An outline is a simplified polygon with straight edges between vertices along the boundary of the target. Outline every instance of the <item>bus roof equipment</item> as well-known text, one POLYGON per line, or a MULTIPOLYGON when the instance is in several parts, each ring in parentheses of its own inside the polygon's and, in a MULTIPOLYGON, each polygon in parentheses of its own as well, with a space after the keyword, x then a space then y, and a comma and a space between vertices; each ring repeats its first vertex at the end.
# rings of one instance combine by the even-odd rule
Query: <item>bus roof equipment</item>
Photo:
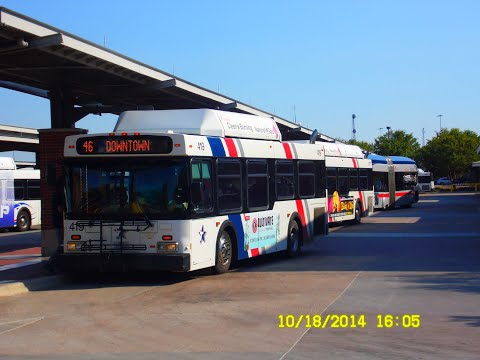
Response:
POLYGON ((207 109, 192 109, 188 110, 157 110, 147 111, 143 110, 123 112, 120 116, 115 127, 114 132, 137 132, 160 133, 175 133, 197 135, 257 139, 281 141, 282 137, 276 122, 271 118, 207 109))

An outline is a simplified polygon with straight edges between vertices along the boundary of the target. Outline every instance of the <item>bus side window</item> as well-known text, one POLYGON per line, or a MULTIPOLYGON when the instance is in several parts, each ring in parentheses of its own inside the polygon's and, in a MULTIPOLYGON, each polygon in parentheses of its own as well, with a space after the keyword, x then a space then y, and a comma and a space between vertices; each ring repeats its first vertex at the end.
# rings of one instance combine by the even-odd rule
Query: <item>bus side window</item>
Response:
POLYGON ((338 168, 338 187, 339 195, 348 195, 349 190, 349 186, 348 169, 346 168, 338 168))
POLYGON ((359 188, 358 173, 358 169, 349 169, 349 173, 350 189, 352 191, 357 191, 359 188))
POLYGON ((281 200, 294 199, 295 195, 294 166, 292 161, 277 160, 275 166, 275 185, 276 199, 281 200))
POLYGON ((315 167, 313 161, 298 161, 298 172, 299 194, 300 198, 313 198, 315 195, 315 167))
POLYGON ((247 201, 248 211, 267 210, 269 205, 269 197, 268 199, 269 192, 268 169, 268 164, 266 160, 247 160, 247 180, 248 184, 247 197, 247 201))
POLYGON ((330 196, 332 196, 335 191, 337 191, 337 168, 326 167, 326 174, 328 194, 330 196))
POLYGON ((193 209, 197 212, 207 211, 212 209, 212 189, 211 166, 211 162, 208 160, 192 160, 191 167, 192 182, 191 187, 191 197, 192 201, 193 209))
POLYGON ((27 180, 27 195, 29 200, 40 200, 40 180, 27 180))
POLYGON ((217 179, 218 183, 217 186, 218 196, 217 203, 219 212, 223 214, 228 213, 238 213, 242 211, 242 203, 243 199, 242 194, 242 177, 241 164, 239 159, 217 159, 217 179))
POLYGON ((386 176, 385 177, 386 173, 379 172, 375 172, 374 174, 373 172, 373 184, 375 192, 383 192, 388 191, 388 180, 386 176))
POLYGON ((15 200, 23 200, 26 198, 25 189, 25 184, 26 180, 20 179, 15 179, 14 182, 14 196, 15 200))
POLYGON ((368 173, 368 169, 360 169, 359 172, 359 182, 360 190, 368 190, 369 188, 368 173))

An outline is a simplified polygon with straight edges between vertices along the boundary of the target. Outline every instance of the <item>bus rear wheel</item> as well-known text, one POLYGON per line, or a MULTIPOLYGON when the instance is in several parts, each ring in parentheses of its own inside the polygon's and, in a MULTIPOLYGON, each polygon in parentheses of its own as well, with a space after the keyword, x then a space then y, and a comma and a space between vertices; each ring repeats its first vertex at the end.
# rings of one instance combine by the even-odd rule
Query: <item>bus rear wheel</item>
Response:
POLYGON ((231 265, 233 252, 232 243, 230 236, 227 231, 223 230, 219 233, 217 240, 216 249, 216 257, 214 269, 215 273, 220 274, 224 273, 228 271, 231 265))
POLYGON ((301 250, 300 231, 298 224, 296 221, 291 221, 290 225, 289 226, 287 244, 287 255, 289 258, 293 258, 298 256, 299 255, 301 250))
POLYGON ((353 221, 354 224, 357 224, 361 222, 361 220, 362 214, 360 205, 357 201, 357 203, 355 207, 355 217, 353 221))
POLYGON ((30 230, 31 225, 31 221, 30 216, 27 211, 22 210, 18 213, 17 218, 17 231, 21 232, 30 230))

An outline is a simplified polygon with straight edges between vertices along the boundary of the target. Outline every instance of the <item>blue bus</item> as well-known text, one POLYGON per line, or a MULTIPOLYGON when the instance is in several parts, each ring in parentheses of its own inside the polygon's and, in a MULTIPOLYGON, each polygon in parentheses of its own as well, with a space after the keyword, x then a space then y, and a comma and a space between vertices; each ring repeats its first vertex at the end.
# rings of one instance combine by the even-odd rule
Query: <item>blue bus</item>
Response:
POLYGON ((19 231, 28 231, 32 226, 41 224, 40 180, 40 170, 31 168, 17 169, 15 162, 12 158, 4 157, 0 157, 0 228, 13 228, 19 231))

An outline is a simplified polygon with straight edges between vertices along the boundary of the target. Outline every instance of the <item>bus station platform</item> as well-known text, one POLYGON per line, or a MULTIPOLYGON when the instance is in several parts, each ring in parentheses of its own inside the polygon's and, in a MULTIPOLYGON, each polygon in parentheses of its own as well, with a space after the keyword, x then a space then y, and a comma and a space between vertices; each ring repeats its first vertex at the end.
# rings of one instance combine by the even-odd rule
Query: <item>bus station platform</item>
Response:
POLYGON ((41 257, 40 238, 40 230, 33 230, 24 233, 10 232, 4 232, 0 233, 0 297, 3 296, 13 295, 29 291, 30 285, 33 284, 38 287, 41 281, 38 279, 49 279, 54 275, 52 271, 48 270, 48 265, 49 257, 41 257))

